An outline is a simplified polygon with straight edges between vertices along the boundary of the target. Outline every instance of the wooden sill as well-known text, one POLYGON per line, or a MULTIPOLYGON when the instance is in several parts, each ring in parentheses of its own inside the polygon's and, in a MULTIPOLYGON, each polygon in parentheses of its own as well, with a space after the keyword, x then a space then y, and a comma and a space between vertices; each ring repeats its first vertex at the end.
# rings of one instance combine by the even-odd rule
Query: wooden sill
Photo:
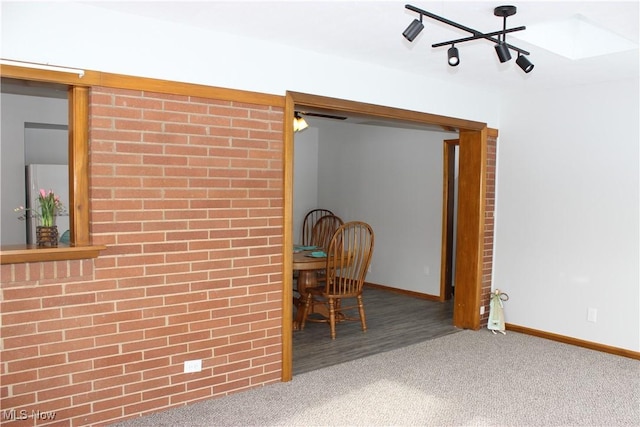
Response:
POLYGON ((0 247, 0 264, 11 264, 33 262, 72 260, 97 258, 102 250, 107 250, 106 246, 99 245, 73 246, 59 244, 59 247, 38 247, 34 245, 9 245, 0 247))

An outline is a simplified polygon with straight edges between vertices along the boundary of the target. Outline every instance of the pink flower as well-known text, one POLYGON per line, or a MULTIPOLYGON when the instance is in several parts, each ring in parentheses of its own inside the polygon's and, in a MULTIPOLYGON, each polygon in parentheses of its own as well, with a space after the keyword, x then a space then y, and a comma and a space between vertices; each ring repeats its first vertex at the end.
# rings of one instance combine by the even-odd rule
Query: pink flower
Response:
POLYGON ((39 192, 41 197, 44 198, 46 197, 46 191, 44 189, 40 189, 40 191, 39 192))

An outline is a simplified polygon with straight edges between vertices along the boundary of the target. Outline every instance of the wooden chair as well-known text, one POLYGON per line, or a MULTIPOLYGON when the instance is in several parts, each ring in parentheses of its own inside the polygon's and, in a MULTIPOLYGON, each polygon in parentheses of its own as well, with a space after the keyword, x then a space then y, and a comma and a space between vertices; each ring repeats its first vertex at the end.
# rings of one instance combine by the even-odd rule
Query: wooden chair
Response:
POLYGON ((301 245, 311 245, 312 234, 313 228, 319 218, 326 215, 333 215, 333 212, 327 209, 322 209, 318 208, 312 210, 307 213, 303 221, 301 240, 302 239, 301 245))
POLYGON ((327 249, 332 238, 337 229, 344 223, 342 219, 337 216, 332 214, 328 214, 321 217, 317 220, 312 229, 312 233, 310 243, 312 245, 318 246, 320 248, 327 249))
POLYGON ((304 329, 311 304, 323 303, 328 306, 329 318, 323 321, 329 322, 332 340, 336 338, 336 320, 359 320, 363 331, 366 332, 367 327, 362 295, 364 281, 370 264, 374 246, 374 232, 368 224, 358 221, 345 223, 337 229, 330 242, 327 250, 326 273, 326 281, 323 286, 307 289, 308 292, 304 299, 304 309, 300 329, 304 329), (358 317, 349 317, 346 311, 357 309, 358 317), (344 306, 344 299, 355 299, 355 305, 344 306))
MULTIPOLYGON (((313 228, 312 232, 311 245, 317 246, 325 251, 327 250, 332 237, 339 227, 344 224, 342 219, 335 215, 324 215, 317 220, 313 228)), ((324 282, 326 275, 326 270, 322 269, 316 271, 317 278, 318 282, 324 282)))
MULTIPOLYGON (((333 212, 327 209, 318 208, 310 211, 304 217, 302 229, 302 245, 308 246, 309 245, 316 245, 316 243, 312 243, 313 237, 313 228, 319 219, 324 216, 333 215, 333 212)), ((293 299, 294 305, 300 309, 301 299, 295 295, 299 294, 297 287, 297 272, 294 271, 293 276, 293 287, 294 297, 293 299)))

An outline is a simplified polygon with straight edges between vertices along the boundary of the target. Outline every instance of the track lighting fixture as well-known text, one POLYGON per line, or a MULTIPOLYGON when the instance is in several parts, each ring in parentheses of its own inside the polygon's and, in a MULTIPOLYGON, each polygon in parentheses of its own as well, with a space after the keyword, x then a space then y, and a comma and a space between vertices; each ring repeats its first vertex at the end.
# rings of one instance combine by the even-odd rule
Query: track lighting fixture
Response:
POLYGON ((419 20, 415 18, 403 33, 403 35, 408 41, 412 42, 420 33, 424 29, 424 25, 422 22, 422 14, 419 20))
POLYGON ((460 62, 458 49, 453 45, 448 50, 448 64, 453 67, 457 66, 460 62))
POLYGON ((533 70, 534 66, 524 55, 518 55, 518 57, 516 60, 517 65, 526 73, 528 73, 533 70))
POLYGON ((527 29, 523 26, 508 29, 506 26, 506 18, 515 14, 517 10, 515 6, 499 6, 494 9, 494 15, 503 18, 503 29, 494 32, 484 33, 452 21, 411 5, 407 4, 405 8, 410 10, 419 14, 420 19, 415 19, 407 28, 403 33, 404 37, 411 42, 414 40, 424 27, 421 19, 425 16, 467 32, 472 35, 464 38, 463 38, 432 44, 433 48, 445 46, 451 46, 448 50, 448 62, 450 66, 457 66, 460 61, 458 50, 454 44, 480 39, 485 39, 494 43, 498 58, 501 63, 508 62, 511 58, 510 50, 518 51, 518 58, 516 62, 521 69, 526 73, 530 72, 534 66, 525 56, 531 54, 527 51, 507 43, 506 40, 506 34, 527 29))
POLYGON ((308 126, 307 122, 301 117, 300 113, 296 111, 294 114, 293 128, 294 132, 302 131, 303 130, 307 128, 308 126))
POLYGON ((497 44, 496 43, 495 48, 496 52, 500 62, 502 63, 507 62, 511 59, 511 55, 508 48, 504 42, 501 42, 497 44))

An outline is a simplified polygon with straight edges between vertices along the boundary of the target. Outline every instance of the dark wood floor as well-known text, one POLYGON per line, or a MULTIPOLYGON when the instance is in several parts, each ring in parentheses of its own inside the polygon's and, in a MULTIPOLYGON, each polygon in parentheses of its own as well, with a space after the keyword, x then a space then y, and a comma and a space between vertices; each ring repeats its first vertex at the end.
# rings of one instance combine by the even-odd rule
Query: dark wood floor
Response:
POLYGON ((399 348, 459 331, 452 325, 453 313, 453 300, 444 303, 431 301, 376 288, 366 287, 363 294, 368 331, 363 333, 359 322, 349 321, 339 323, 336 328, 336 340, 330 340, 329 324, 307 322, 304 330, 293 332, 293 375, 299 374, 375 354, 399 348))

